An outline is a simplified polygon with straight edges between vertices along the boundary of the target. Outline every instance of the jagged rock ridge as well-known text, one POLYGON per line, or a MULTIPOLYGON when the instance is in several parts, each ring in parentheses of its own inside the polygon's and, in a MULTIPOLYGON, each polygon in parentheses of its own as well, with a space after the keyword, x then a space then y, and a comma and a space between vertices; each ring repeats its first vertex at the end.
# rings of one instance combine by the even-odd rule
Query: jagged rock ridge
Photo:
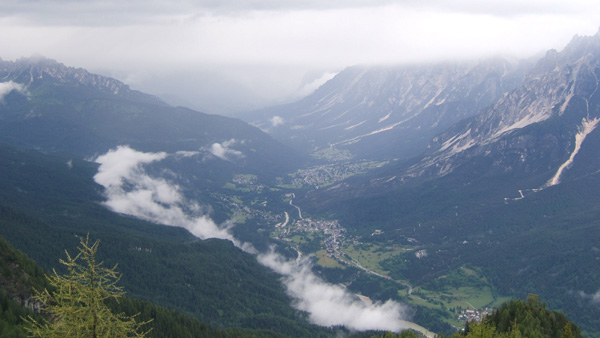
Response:
POLYGON ((522 169, 530 173, 536 170, 556 173, 557 168, 576 152, 587 135, 593 131, 600 116, 598 92, 600 68, 600 34, 590 37, 575 37, 561 53, 551 49, 537 64, 527 76, 522 86, 507 94, 491 106, 475 117, 460 123, 433 139, 429 152, 425 158, 409 170, 408 176, 443 176, 453 171, 458 167, 477 157, 488 157, 492 159, 496 168, 506 171, 522 169), (510 159, 506 154, 513 154, 510 159))
POLYGON ((240 155, 233 158, 215 157, 211 164, 221 167, 217 172, 225 174, 237 168, 267 173, 297 164, 294 152, 278 143, 257 128, 237 119, 203 113, 181 107, 172 107, 154 96, 133 90, 118 80, 91 73, 83 69, 68 67, 53 60, 37 57, 20 59, 16 61, 0 61, 0 141, 20 147, 37 149, 47 152, 67 153, 88 158, 107 151, 120 145, 128 145, 141 151, 164 152, 192 151, 202 155, 210 155, 213 145, 217 145, 223 151, 230 149, 240 155))
POLYGON ((73 83, 79 86, 95 89, 107 94, 117 95, 117 96, 142 102, 166 105, 158 97, 146 94, 130 89, 130 87, 122 82, 115 79, 91 73, 82 68, 67 67, 63 64, 51 59, 45 58, 41 56, 33 56, 29 58, 21 58, 15 61, 4 61, 0 59, 0 82, 7 81, 12 81, 23 85, 27 87, 36 85, 43 80, 55 81, 61 83, 73 83))
POLYGON ((347 68, 321 87, 313 94, 299 102, 256 112, 248 117, 254 124, 266 130, 277 138, 309 151, 320 150, 331 146, 349 150, 358 157, 408 157, 424 150, 431 137, 464 118, 475 115, 478 111, 492 103, 520 84, 530 63, 500 58, 495 58, 476 62, 448 63, 421 65, 366 67, 353 67, 347 68))

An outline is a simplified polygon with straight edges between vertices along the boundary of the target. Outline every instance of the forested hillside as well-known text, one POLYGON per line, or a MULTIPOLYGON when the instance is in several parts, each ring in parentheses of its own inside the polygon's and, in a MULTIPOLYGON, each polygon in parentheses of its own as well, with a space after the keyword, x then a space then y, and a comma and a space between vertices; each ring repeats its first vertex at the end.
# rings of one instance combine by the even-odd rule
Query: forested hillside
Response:
POLYGON ((314 336, 327 331, 308 324, 300 313, 293 309, 276 274, 259 264, 255 258, 234 247, 230 242, 218 240, 200 241, 185 230, 136 220, 112 213, 99 204, 99 189, 91 179, 95 170, 95 164, 74 160, 68 165, 68 159, 2 146, 0 156, 2 176, 0 194, 0 232, 10 243, 36 261, 45 269, 60 268, 58 261, 66 250, 73 251, 79 237, 87 234, 102 241, 103 249, 98 256, 109 265, 119 264, 119 270, 123 273, 122 284, 130 296, 181 311, 201 321, 215 325, 272 329, 281 333, 295 333, 299 336, 314 336))
POLYGON ((455 334, 451 337, 479 337, 500 338, 504 337, 509 338, 525 337, 536 338, 580 338, 582 335, 577 325, 567 319, 565 315, 556 311, 551 311, 547 309, 544 303, 540 301, 538 295, 529 295, 526 301, 520 300, 513 300, 504 304, 480 322, 471 322, 467 324, 464 332, 455 334))
MULTIPOLYGON (((2 289, 0 295, 0 337, 13 338, 27 336, 24 327, 30 325, 23 320, 30 316, 40 320, 45 316, 39 315, 40 305, 33 299, 34 289, 39 290, 47 289, 53 293, 53 288, 47 283, 46 274, 36 263, 21 252, 13 248, 4 238, 0 237, 0 285, 2 289)), ((234 329, 220 329, 178 312, 157 306, 149 302, 138 300, 128 297, 120 297, 117 301, 109 300, 108 304, 113 313, 123 313, 129 316, 134 316, 138 322, 151 321, 143 328, 150 331, 148 337, 187 337, 191 338, 202 337, 287 337, 304 336, 308 333, 300 331, 283 333, 279 330, 238 328, 234 329)))

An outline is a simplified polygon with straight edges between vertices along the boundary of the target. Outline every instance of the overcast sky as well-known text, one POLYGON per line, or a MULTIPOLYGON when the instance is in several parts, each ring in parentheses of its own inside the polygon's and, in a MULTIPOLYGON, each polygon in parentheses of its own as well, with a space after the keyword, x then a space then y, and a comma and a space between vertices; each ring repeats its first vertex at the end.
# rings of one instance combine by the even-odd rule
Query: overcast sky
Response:
POLYGON ((426 62, 444 59, 474 58, 497 54, 525 57, 553 48, 561 50, 575 34, 594 35, 600 26, 600 1, 594 0, 430 0, 327 0, 131 0, 1 0, 0 5, 0 59, 9 60, 38 53, 66 64, 113 76, 139 89, 191 104, 197 108, 203 106, 217 114, 221 103, 223 111, 242 108, 227 107, 237 104, 252 106, 284 99, 307 90, 304 86, 351 65, 360 64, 426 62))

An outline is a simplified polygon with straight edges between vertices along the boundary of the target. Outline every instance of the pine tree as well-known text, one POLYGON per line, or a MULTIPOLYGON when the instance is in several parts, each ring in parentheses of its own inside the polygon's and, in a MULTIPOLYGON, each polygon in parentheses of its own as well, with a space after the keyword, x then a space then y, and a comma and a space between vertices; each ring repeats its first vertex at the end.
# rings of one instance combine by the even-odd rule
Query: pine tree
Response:
POLYGON ((575 336, 573 333, 572 329, 571 324, 569 321, 565 326, 563 330, 563 338, 574 338, 575 336))
POLYGON ((102 262, 97 263, 95 257, 100 240, 89 246, 89 234, 85 240, 81 237, 77 255, 73 257, 66 251, 67 259, 59 262, 67 267, 68 273, 64 275, 58 275, 55 270, 48 278, 53 291, 44 290, 40 292, 36 291, 35 299, 42 304, 43 311, 47 314, 47 320, 39 322, 30 317, 27 321, 29 325, 27 329, 30 337, 51 338, 57 337, 89 338, 112 337, 145 337, 148 332, 140 332, 140 327, 148 322, 137 323, 134 317, 126 316, 122 314, 113 314, 104 301, 112 297, 116 300, 124 294, 123 289, 117 285, 121 275, 116 271, 116 265, 112 268, 105 268, 102 262))

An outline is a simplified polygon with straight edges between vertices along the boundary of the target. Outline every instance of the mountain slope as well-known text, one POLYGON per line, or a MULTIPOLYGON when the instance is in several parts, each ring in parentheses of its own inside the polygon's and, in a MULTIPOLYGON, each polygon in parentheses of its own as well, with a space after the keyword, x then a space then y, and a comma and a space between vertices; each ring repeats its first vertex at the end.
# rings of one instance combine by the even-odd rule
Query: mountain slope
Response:
MULTIPOLYGON (((492 177, 504 177, 504 185, 499 192, 489 191, 499 201, 505 198, 517 198, 526 193, 555 185, 565 179, 574 178, 594 172, 600 164, 593 152, 597 132, 596 127, 600 117, 600 96, 598 91, 600 68, 600 34, 592 37, 577 37, 561 52, 549 51, 527 75, 523 85, 508 93, 477 115, 460 121, 432 139, 426 152, 409 160, 390 165, 351 185, 346 190, 356 190, 363 194, 375 193, 397 189, 407 184, 418 184, 428 180, 449 176, 449 180, 460 180, 466 183, 492 177), (586 166, 585 170, 577 169, 586 166)), ((328 194, 333 195, 340 192, 333 189, 328 194)))
POLYGON ((219 326, 242 326, 260 329, 271 329, 274 323, 281 323, 274 329, 283 334, 297 332, 299 336, 319 336, 320 329, 307 324, 300 313, 293 309, 277 275, 257 262, 255 258, 234 247, 230 242, 219 240, 200 241, 185 230, 141 221, 112 213, 100 204, 99 186, 91 180, 97 169, 97 164, 42 154, 35 151, 17 149, 2 145, 0 149, 0 226, 0 235, 4 237, 15 247, 24 252, 46 269, 59 268, 58 259, 63 257, 65 249, 73 253, 79 237, 89 233, 92 238, 101 240, 102 249, 98 257, 111 267, 117 263, 123 276, 121 284, 131 296, 184 312, 202 321, 219 326))
POLYGON ((524 73, 529 66, 529 62, 513 61, 498 58, 476 62, 450 63, 388 67, 351 67, 341 72, 311 95, 299 102, 255 112, 243 117, 267 131, 278 139, 308 151, 322 150, 331 146, 349 151, 358 158, 384 158, 413 156, 424 150, 430 138, 463 118, 475 115, 479 110, 494 102, 507 92, 521 84, 524 73))
MULTIPOLYGON (((39 305, 32 303, 32 297, 34 290, 42 290, 46 289, 52 292, 44 271, 23 253, 15 249, 0 236, 0 269, 4 272, 0 277, 0 317, 0 337, 26 337, 24 328, 27 324, 22 319, 32 315, 40 322, 43 316, 39 314, 39 305), (36 308, 36 313, 31 309, 36 308)), ((112 300, 107 303, 113 313, 124 313, 128 316, 134 316, 138 322, 151 321, 144 326, 144 330, 151 330, 147 337, 238 337, 242 336, 281 337, 289 337, 287 335, 268 330, 232 329, 218 329, 175 311, 157 306, 149 302, 137 300, 126 296, 119 298, 118 302, 112 300)))
POLYGON ((295 202, 307 209, 336 218, 353 233, 368 238, 376 229, 383 232, 371 241, 415 245, 428 254, 424 257, 410 252, 385 262, 385 268, 394 271, 392 277, 408 279, 416 284, 433 285, 449 271, 469 263, 482 270, 500 294, 520 298, 531 292, 538 293, 554 308, 563 310, 591 336, 598 336, 598 285, 600 266, 598 255, 599 204, 600 136, 597 126, 600 116, 600 98, 598 91, 600 68, 600 34, 589 37, 577 37, 561 52, 551 51, 528 73, 523 84, 477 115, 460 122, 434 138, 425 154, 401 163, 392 164, 361 177, 355 177, 328 188, 311 191, 295 202))
POLYGON ((2 100, 0 104, 0 141, 23 147, 73 154, 83 158, 103 153, 116 146, 126 144, 142 151, 200 151, 213 157, 217 165, 229 171, 239 168, 249 171, 271 173, 289 169, 298 163, 292 151, 276 142, 269 136, 237 119, 205 114, 184 108, 169 106, 155 97, 132 90, 124 84, 116 80, 92 74, 84 70, 67 67, 55 61, 42 58, 31 58, 14 61, 0 61, 0 93, 2 100), (212 151, 216 147, 220 152, 212 151))
POLYGON ((540 175, 549 181, 543 186, 550 186, 558 183, 561 176, 572 163, 569 159, 577 154, 586 137, 594 131, 600 115, 598 88, 600 68, 600 34, 592 37, 576 37, 562 52, 550 51, 546 55, 527 76, 524 85, 504 97, 481 114, 450 129, 434 139, 430 147, 432 151, 417 165, 410 169, 410 174, 417 175, 425 174, 442 175, 452 171, 458 166, 475 158, 492 157, 494 162, 492 169, 540 175))

